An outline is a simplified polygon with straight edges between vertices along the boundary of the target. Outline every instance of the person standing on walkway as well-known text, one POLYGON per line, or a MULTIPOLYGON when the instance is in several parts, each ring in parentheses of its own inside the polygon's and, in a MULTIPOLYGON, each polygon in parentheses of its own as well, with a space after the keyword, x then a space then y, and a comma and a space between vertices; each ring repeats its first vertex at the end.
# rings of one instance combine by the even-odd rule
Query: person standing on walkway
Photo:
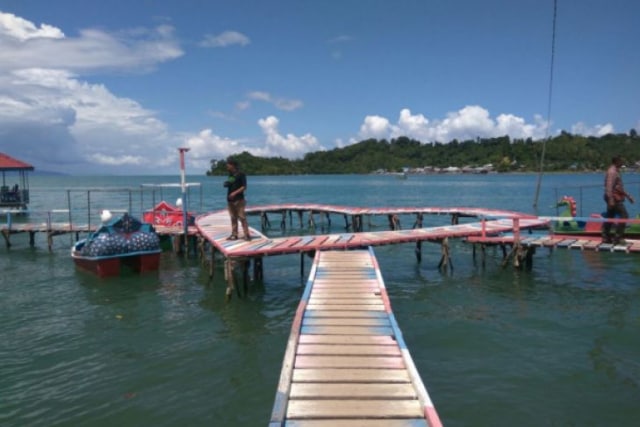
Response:
POLYGON ((226 240, 238 240, 238 221, 241 225, 244 233, 244 240, 251 240, 245 212, 246 203, 244 193, 247 187, 247 181, 246 176, 239 168, 238 162, 232 158, 227 158, 226 167, 229 174, 227 180, 223 183, 227 190, 227 205, 231 223, 231 234, 226 240))
MULTIPOLYGON (((624 203, 626 198, 633 204, 635 199, 625 191, 622 179, 620 173, 620 169, 623 163, 621 156, 616 156, 612 158, 612 162, 605 174, 604 189, 604 199, 606 203, 606 218, 612 219, 617 216, 620 219, 627 219, 629 216, 624 203)), ((616 223, 615 234, 612 240, 611 233, 612 222, 605 222, 603 226, 602 233, 603 243, 610 243, 619 244, 624 243, 623 237, 626 224, 622 222, 616 223)))

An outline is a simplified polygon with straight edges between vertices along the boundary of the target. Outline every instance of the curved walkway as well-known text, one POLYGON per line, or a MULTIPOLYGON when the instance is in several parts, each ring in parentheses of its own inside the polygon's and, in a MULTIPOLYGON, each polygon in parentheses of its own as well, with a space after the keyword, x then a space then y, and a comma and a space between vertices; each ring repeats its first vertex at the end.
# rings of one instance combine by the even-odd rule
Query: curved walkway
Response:
POLYGON ((471 236, 482 236, 542 227, 548 224, 548 220, 517 212, 478 208, 441 208, 433 207, 383 208, 360 208, 313 204, 286 204, 250 207, 248 214, 258 214, 290 211, 346 215, 405 215, 409 214, 450 215, 481 218, 479 221, 460 224, 400 230, 374 231, 364 231, 271 238, 251 228, 252 241, 241 240, 227 241, 230 230, 228 211, 223 210, 196 217, 196 226, 201 235, 227 258, 266 256, 310 252, 318 250, 349 249, 392 244, 428 241, 440 241, 446 238, 463 238, 471 236))

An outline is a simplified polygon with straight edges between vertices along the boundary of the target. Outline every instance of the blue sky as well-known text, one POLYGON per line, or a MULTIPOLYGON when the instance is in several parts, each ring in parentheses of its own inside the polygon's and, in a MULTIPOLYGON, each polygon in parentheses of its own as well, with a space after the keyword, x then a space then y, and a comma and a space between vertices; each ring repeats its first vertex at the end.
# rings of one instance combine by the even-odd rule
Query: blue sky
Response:
POLYGON ((555 55, 550 125, 547 121, 554 0, 332 0, 232 1, 178 0, 0 0, 0 151, 34 164, 36 169, 79 174, 176 174, 179 170, 177 147, 189 147, 185 165, 189 174, 205 173, 211 160, 246 150, 256 155, 299 158, 308 152, 344 146, 369 138, 411 137, 426 143, 506 135, 537 139, 564 131, 589 136, 640 130, 639 0, 557 0, 555 55))

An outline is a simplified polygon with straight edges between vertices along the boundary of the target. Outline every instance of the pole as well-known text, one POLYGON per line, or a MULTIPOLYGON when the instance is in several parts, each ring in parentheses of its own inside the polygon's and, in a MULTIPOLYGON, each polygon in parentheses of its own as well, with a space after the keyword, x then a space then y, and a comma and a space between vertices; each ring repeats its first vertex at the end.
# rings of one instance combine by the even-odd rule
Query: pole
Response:
POLYGON ((183 217, 183 221, 184 243, 187 251, 188 249, 188 229, 187 214, 188 206, 186 194, 185 165, 184 156, 185 152, 189 151, 189 148, 183 147, 178 148, 180 156, 181 185, 181 190, 183 217))
POLYGON ((540 168, 538 176, 534 200, 533 204, 533 208, 537 210, 538 201, 544 166, 544 162, 547 140, 551 139, 550 138, 551 114, 552 93, 553 85, 554 59, 555 53, 556 24, 557 8, 557 0, 554 0, 551 49, 550 74, 548 92, 547 117, 547 121, 545 131, 546 135, 543 141, 542 150, 540 160, 540 168))

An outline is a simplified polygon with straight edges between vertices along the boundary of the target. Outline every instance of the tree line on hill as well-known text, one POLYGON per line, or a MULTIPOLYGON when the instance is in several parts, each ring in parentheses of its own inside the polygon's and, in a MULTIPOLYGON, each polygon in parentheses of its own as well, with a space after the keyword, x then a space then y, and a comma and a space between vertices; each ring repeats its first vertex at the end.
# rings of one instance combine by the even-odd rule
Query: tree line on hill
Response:
MULTIPOLYGON (((599 137, 574 135, 564 131, 548 140, 512 139, 508 136, 461 141, 455 139, 448 143, 423 143, 405 136, 389 140, 368 139, 345 147, 307 153, 302 159, 288 159, 281 157, 256 157, 246 151, 233 155, 246 173, 254 175, 325 174, 367 174, 378 170, 400 171, 406 168, 416 168, 479 167, 490 163, 496 172, 516 172, 539 171, 544 146, 543 171, 586 171, 603 170, 609 165, 612 156, 620 154, 628 166, 637 167, 640 163, 640 138, 633 128, 628 134, 609 134, 599 137)), ((207 175, 227 175, 225 159, 212 159, 207 175)))

